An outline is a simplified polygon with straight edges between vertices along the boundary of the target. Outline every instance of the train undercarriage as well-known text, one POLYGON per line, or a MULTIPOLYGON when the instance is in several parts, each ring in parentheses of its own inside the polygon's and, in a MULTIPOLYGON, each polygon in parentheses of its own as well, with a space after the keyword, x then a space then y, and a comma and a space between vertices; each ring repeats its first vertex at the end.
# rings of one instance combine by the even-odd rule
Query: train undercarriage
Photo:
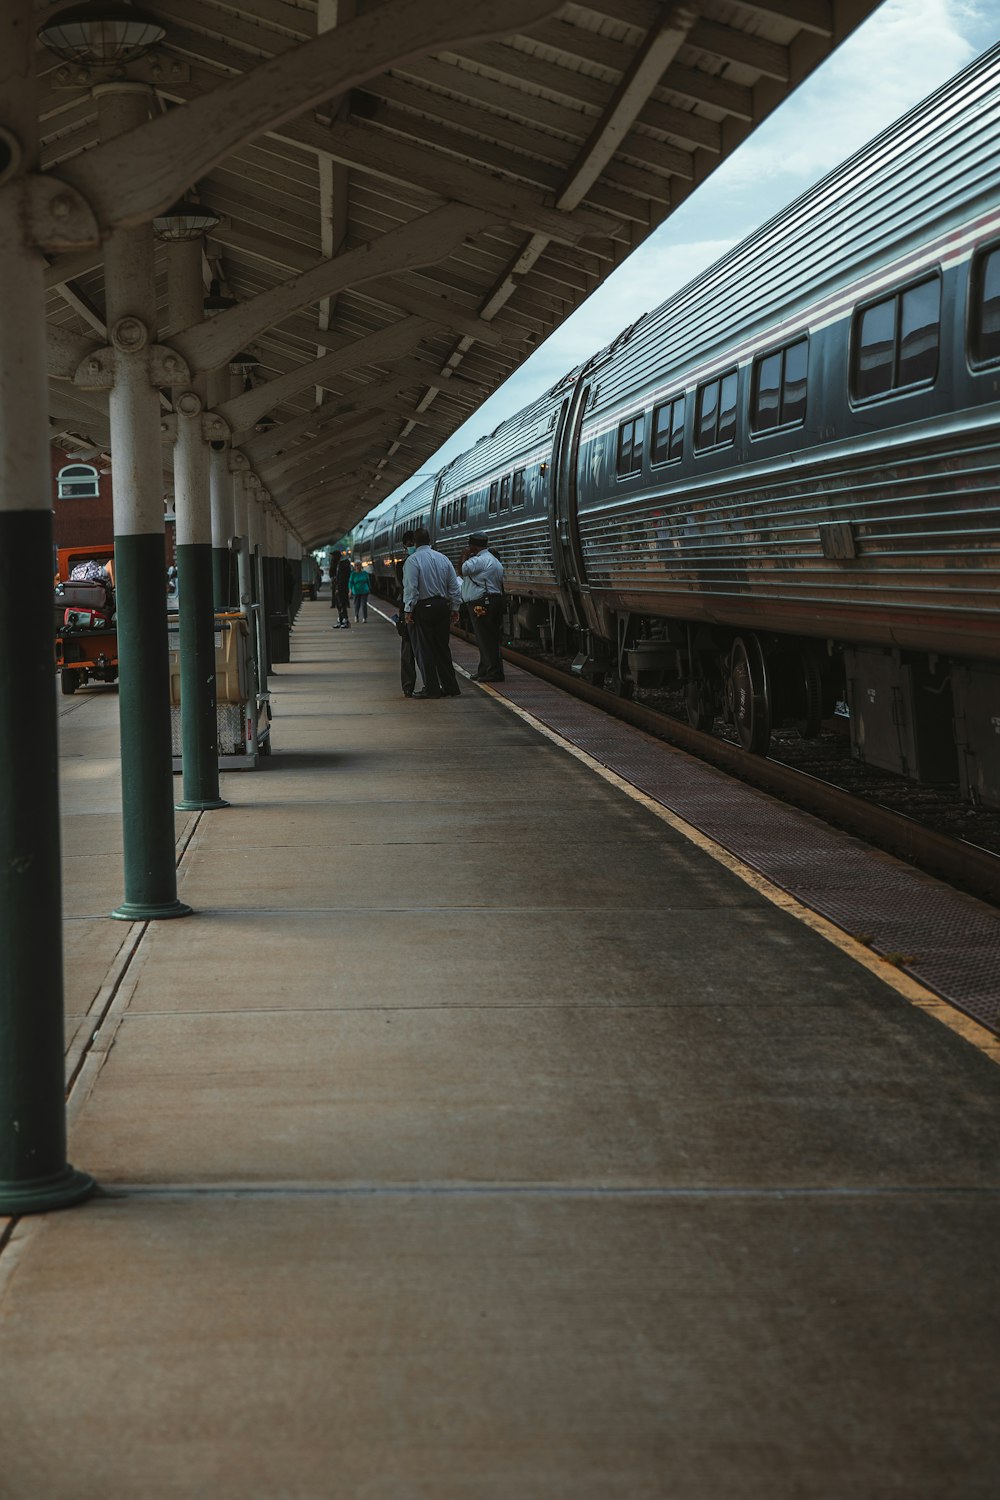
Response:
POLYGON ((507 640, 539 645, 553 654, 572 657, 574 673, 625 698, 639 688, 667 688, 682 692, 689 723, 707 732, 720 720, 731 726, 744 749, 766 755, 774 729, 794 726, 805 738, 817 737, 834 719, 848 724, 854 758, 924 784, 956 784, 972 804, 1000 808, 1000 668, 992 664, 885 647, 722 627, 624 612, 602 612, 607 634, 569 624, 559 602, 510 596, 507 606, 507 640))

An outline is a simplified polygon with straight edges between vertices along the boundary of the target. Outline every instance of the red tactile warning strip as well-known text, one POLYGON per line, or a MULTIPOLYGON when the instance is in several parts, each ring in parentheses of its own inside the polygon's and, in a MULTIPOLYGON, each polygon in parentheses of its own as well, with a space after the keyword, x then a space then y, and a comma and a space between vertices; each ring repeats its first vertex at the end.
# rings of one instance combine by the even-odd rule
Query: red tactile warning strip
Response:
MULTIPOLYGON (((492 685, 497 692, 729 851, 779 887, 862 942, 990 1030, 1000 1033, 1000 913, 801 811, 782 804, 507 663, 505 683, 492 685)), ((472 671, 477 655, 456 639, 452 645, 456 661, 472 671)))

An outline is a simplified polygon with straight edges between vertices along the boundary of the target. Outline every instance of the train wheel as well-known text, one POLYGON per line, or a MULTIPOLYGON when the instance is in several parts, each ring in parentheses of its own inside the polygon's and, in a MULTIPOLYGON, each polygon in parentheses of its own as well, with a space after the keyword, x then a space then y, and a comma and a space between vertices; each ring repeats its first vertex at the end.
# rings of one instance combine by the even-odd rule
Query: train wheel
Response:
POLYGON ((688 720, 691 727, 702 732, 712 732, 716 715, 715 697, 708 682, 704 678, 690 680, 685 689, 685 701, 688 720))
POLYGON ((60 681, 61 691, 63 695, 71 695, 75 693, 79 684, 79 672, 73 669, 63 669, 60 674, 60 681))
POLYGON ((734 639, 731 653, 727 694, 732 720, 743 748, 755 754, 766 754, 771 737, 771 715, 770 688, 764 653, 756 634, 734 639))

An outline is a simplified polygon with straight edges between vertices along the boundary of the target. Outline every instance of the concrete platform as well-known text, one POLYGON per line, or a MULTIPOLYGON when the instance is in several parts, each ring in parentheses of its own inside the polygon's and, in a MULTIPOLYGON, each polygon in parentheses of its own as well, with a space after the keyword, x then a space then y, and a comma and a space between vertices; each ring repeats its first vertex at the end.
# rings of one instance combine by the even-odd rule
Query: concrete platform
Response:
POLYGON ((226 811, 178 816, 180 893, 197 915, 128 929, 105 916, 121 895, 114 694, 79 694, 63 717, 68 1039, 80 1076, 71 1098, 71 1160, 99 1176, 103 1194, 77 1210, 17 1222, 0 1252, 0 1500, 230 1500, 521 1500, 743 1500, 840 1496, 948 1500, 997 1494, 1000 1180, 1000 1075, 994 1063, 470 683, 459 700, 413 703, 399 694, 397 636, 382 622, 334 633, 326 604, 306 604, 293 633, 294 662, 274 677, 274 755, 255 771, 225 775, 226 811), (76 867, 97 832, 104 853, 94 885, 76 867))

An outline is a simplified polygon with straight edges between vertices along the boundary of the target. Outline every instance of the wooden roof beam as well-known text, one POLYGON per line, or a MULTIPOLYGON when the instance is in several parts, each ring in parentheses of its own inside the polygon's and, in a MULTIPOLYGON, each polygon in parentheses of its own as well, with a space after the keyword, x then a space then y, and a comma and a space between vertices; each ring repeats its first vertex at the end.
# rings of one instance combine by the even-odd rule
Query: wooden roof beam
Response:
POLYGON ((459 204, 448 204, 400 229, 324 262, 274 288, 173 336, 172 345, 188 362, 192 369, 207 370, 217 368, 258 334, 294 312, 311 305, 335 291, 448 256, 467 236, 488 224, 489 216, 459 204))
POLYGON ((382 411, 378 411, 361 420, 333 431, 327 430, 312 440, 297 445, 291 450, 262 463, 258 461, 255 467, 266 483, 271 485, 282 476, 286 476, 286 481, 291 480, 298 470, 314 470, 321 461, 320 456, 333 446, 339 444, 342 452, 351 451, 363 440, 368 444, 372 435, 386 429, 389 422, 395 420, 382 411))
POLYGON ((576 207, 613 157, 637 119, 640 112, 684 43, 698 15, 698 5, 690 0, 682 0, 667 11, 659 27, 648 35, 616 89, 608 106, 590 134, 568 174, 556 201, 559 208, 569 210, 576 207))
POLYGON ((300 367, 220 405, 218 411, 234 430, 247 428, 273 406, 311 385, 320 384, 327 378, 348 369, 357 368, 409 352, 434 328, 426 319, 409 317, 364 339, 352 341, 349 346, 300 367))
POLYGON ((105 232, 146 223, 173 203, 195 181, 241 145, 266 131, 272 131, 329 98, 357 86, 406 57, 486 36, 507 35, 533 25, 559 8, 554 0, 449 0, 422 0, 418 7, 409 0, 392 0, 382 9, 315 38, 192 101, 184 110, 169 110, 133 130, 63 164, 59 176, 82 194, 105 232))
MULTIPOLYGON (((511 325, 501 323, 491 326, 447 299, 427 294, 390 279, 380 277, 375 280, 352 285, 349 289, 358 295, 392 308, 431 318, 441 326, 467 333, 476 340, 491 344, 523 341, 523 331, 511 325)), ((315 258, 291 242, 248 230, 231 221, 213 229, 212 238, 222 244, 263 260, 270 264, 309 270, 316 266, 315 258)))

